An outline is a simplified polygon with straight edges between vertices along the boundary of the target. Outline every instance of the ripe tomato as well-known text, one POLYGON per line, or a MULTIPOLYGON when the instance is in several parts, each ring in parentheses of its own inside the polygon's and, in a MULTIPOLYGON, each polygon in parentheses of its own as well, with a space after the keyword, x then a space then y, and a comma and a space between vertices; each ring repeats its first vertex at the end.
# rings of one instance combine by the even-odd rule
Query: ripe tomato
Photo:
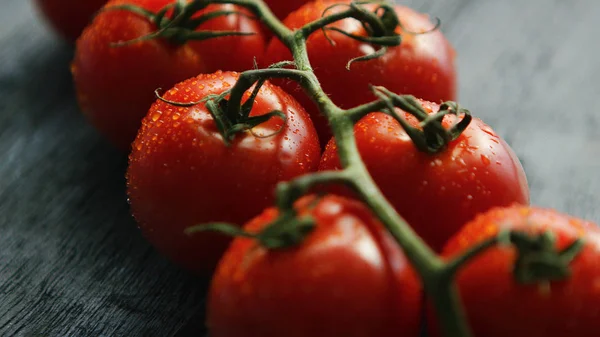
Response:
MULTIPOLYGON (((355 133, 360 154, 374 180, 387 198, 396 209, 412 226, 419 235, 434 249, 439 250, 450 237, 477 214, 496 206, 504 206, 514 203, 529 203, 529 192, 525 174, 519 160, 507 144, 488 126, 475 117, 461 136, 449 144, 447 149, 436 155, 432 155, 419 151, 398 122, 388 115, 381 113, 373 113, 366 116, 355 125, 355 133)), ((320 164, 319 170, 332 170, 340 168, 336 142, 332 139, 327 146, 320 164)), ((437 104, 421 101, 424 108, 430 113, 438 112, 439 108, 437 104)), ((454 123, 457 117, 449 114, 444 120, 445 128, 454 123)), ((405 113, 406 118, 415 128, 418 124, 415 118, 405 113)))
MULTIPOLYGON (((247 132, 238 134, 230 146, 226 145, 204 103, 188 108, 179 107, 159 101, 153 104, 133 145, 127 177, 129 194, 132 211, 146 237, 164 254, 183 267, 203 273, 212 269, 229 241, 221 235, 208 233, 186 236, 184 230, 193 225, 211 222, 229 222, 241 225, 273 202, 274 190, 277 183, 315 170, 318 164, 320 150, 316 133, 307 113, 294 99, 279 88, 268 83, 261 89, 250 116, 261 115, 276 110, 284 112, 288 118, 286 124, 277 116, 254 128, 254 134, 247 132), (269 137, 260 139, 256 134, 269 137), (280 129, 280 133, 269 136, 280 129)), ((238 75, 231 72, 218 72, 210 75, 201 75, 178 84, 164 95, 166 99, 182 102, 192 102, 200 100, 210 94, 219 94, 234 85, 238 75)))
MULTIPOLYGON (((111 43, 126 41, 146 35, 156 30, 156 26, 147 19, 137 14, 122 10, 102 12, 84 32, 78 42, 72 69, 80 106, 95 126, 115 144, 123 149, 128 149, 137 132, 141 120, 154 100, 154 90, 160 87, 168 88, 181 81, 201 73, 210 73, 221 69, 230 70, 245 70, 252 67, 254 57, 262 55, 265 43, 258 23, 246 17, 235 15, 211 20, 198 28, 202 29, 233 30, 257 33, 253 36, 243 36, 229 37, 177 45, 163 39, 150 40, 120 47, 111 47, 111 43)), ((155 12, 172 2, 172 0, 112 0, 107 6, 130 3, 155 12)), ((219 9, 231 9, 233 5, 212 5, 205 11, 213 11, 219 9)))
POLYGON ((546 283, 527 285, 517 283, 512 272, 516 256, 515 248, 493 247, 475 258, 458 272, 457 280, 461 296, 475 337, 498 337, 502 336, 521 337, 565 337, 569 336, 588 337, 597 337, 600 326, 600 290, 600 234, 595 225, 548 209, 532 208, 521 206, 514 207, 494 209, 477 217, 450 240, 443 250, 443 256, 447 258, 463 252, 477 243, 498 234, 501 230, 513 229, 535 234, 549 231, 555 235, 557 249, 562 250, 578 238, 585 239, 584 247, 570 264, 571 276, 565 280, 546 283))
POLYGON ((264 0, 271 10, 278 18, 283 19, 290 13, 295 10, 299 8, 306 3, 310 1, 308 0, 264 0))
POLYGON ((35 4, 48 23, 62 36, 70 42, 74 42, 80 35, 83 30, 92 19, 93 15, 109 0, 35 0, 35 4))
MULTIPOLYGON (((419 282, 400 248, 364 205, 357 202, 334 196, 325 196, 313 206, 314 198, 306 197, 297 202, 296 206, 300 216, 310 215, 314 219, 316 227, 299 246, 276 250, 267 250, 251 239, 239 238, 234 241, 220 262, 211 286, 207 307, 207 325, 212 337, 239 337, 254 336, 269 337, 340 336, 357 337, 418 336, 421 311, 421 296, 419 282)), ((269 209, 247 224, 246 230, 257 233, 277 217, 277 209, 269 209)))
MULTIPOLYGON (((455 52, 440 30, 421 35, 406 34, 399 28, 396 32, 402 35, 403 40, 400 46, 390 48, 384 56, 370 61, 353 63, 350 72, 345 68, 348 60, 374 52, 374 47, 364 42, 360 42, 333 31, 328 32, 328 36, 335 42, 335 46, 331 45, 322 31, 317 31, 308 38, 308 52, 312 66, 324 90, 334 102, 343 108, 350 108, 376 99, 368 85, 383 86, 398 94, 411 94, 420 98, 436 102, 456 99, 456 87, 455 52)), ((312 117, 322 142, 326 142, 331 135, 327 122, 319 113, 315 105, 294 81, 281 81, 276 83, 292 94, 301 104, 307 108, 312 117)), ((318 0, 307 4, 288 16, 284 22, 290 28, 299 28, 310 22, 319 18, 327 7, 335 2, 318 0)), ((407 30, 415 32, 424 32, 434 27, 427 16, 416 12, 406 7, 396 5, 395 10, 401 22, 407 30)), ((290 52, 278 39, 272 39, 265 54, 265 66, 279 61, 292 59, 290 52)), ((352 34, 364 36, 366 33, 360 23, 353 19, 347 19, 331 25, 352 34)), ((344 6, 338 6, 326 13, 330 14, 345 10, 344 6)), ((373 9, 375 5, 368 5, 367 8, 373 9)))

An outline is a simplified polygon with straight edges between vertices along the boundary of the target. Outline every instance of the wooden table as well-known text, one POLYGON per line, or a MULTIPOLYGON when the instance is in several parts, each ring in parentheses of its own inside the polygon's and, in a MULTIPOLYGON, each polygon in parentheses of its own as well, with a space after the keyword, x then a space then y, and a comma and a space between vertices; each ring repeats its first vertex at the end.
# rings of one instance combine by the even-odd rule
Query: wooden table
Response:
MULTIPOLYGON (((88 125, 76 106, 68 66, 72 53, 69 47, 59 42, 37 19, 28 0, 1 0, 0 18, 0 336, 202 336, 202 312, 206 283, 169 264, 144 241, 128 213, 124 183, 125 156, 113 149, 88 125)), ((413 7, 443 19, 443 30, 459 52, 460 102, 495 128, 508 142, 523 161, 531 186, 533 204, 550 207, 598 222, 600 218, 600 114, 596 107, 600 91, 599 35, 600 1, 588 0, 430 0, 408 2, 413 7)))

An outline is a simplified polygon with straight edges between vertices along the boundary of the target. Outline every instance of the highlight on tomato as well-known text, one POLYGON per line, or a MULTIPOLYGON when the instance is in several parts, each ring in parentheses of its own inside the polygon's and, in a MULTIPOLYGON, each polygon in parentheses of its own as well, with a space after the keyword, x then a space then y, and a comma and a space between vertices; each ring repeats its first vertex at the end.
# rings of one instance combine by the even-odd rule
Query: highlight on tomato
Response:
MULTIPOLYGON (((254 59, 262 56, 266 42, 258 22, 244 9, 228 4, 207 6, 187 20, 179 21, 179 26, 169 25, 175 18, 173 9, 165 10, 174 6, 174 0, 112 0, 85 30, 77 42, 72 69, 79 105, 94 126, 114 144, 124 150, 129 150, 142 120, 155 98, 154 91, 158 88, 169 88, 179 82, 202 73, 211 73, 219 70, 242 71, 253 68, 254 59)), ((185 10, 191 10, 188 3, 177 9, 178 17, 185 14, 185 10)))
MULTIPOLYGON (((295 208, 298 219, 310 219, 314 227, 299 244, 287 247, 267 248, 260 242, 278 239, 265 235, 282 214, 275 208, 269 208, 249 222, 244 228, 249 233, 260 233, 261 240, 250 238, 235 238, 220 262, 212 282, 207 303, 207 326, 212 337, 243 337, 250 336, 273 337, 288 336, 292 337, 309 336, 395 337, 400 336, 415 337, 419 335, 422 297, 418 280, 402 251, 385 229, 362 203, 335 196, 329 195, 321 197, 307 196, 296 202, 295 208)), ((282 226, 293 227, 287 222, 277 222, 282 226)), ((271 232, 282 234, 277 229, 271 232)))
MULTIPOLYGON (((273 203, 275 186, 279 183, 316 170, 320 156, 318 138, 308 114, 289 94, 267 82, 261 87, 247 116, 236 119, 216 119, 211 100, 199 101, 213 95, 221 95, 234 86, 239 76, 236 72, 218 72, 211 74, 203 74, 177 84, 152 105, 133 144, 127 174, 127 184, 132 212, 144 235, 158 250, 180 266, 203 275, 211 272, 230 240, 224 236, 212 233, 189 236, 183 232, 190 226, 213 222, 227 222, 241 225, 273 203)), ((250 89, 244 97, 244 104, 252 93, 250 89)))
MULTIPOLYGON (((475 216, 494 207, 529 203, 529 190, 525 173, 518 158, 506 142, 484 122, 474 117, 463 132, 436 153, 430 153, 416 144, 396 118, 382 112, 368 114, 357 122, 354 128, 359 153, 369 172, 384 195, 397 211, 434 250, 439 251, 450 237, 475 216)), ((434 140, 439 139, 434 130, 422 130, 423 118, 440 112, 440 105, 419 99, 424 115, 420 120, 408 112, 396 109, 395 113, 405 120, 408 125, 434 140)), ((321 160, 319 171, 337 170, 341 168, 335 140, 331 139, 327 145, 321 160)), ((448 113, 442 120, 442 126, 449 131, 460 121, 462 117, 448 113)), ((351 192, 344 190, 335 190, 349 196, 351 192)))

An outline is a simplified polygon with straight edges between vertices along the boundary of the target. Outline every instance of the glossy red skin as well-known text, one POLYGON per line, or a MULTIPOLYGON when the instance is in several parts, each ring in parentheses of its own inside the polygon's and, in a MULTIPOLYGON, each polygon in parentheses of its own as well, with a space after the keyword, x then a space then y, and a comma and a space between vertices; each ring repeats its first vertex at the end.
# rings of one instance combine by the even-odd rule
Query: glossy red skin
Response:
MULTIPOLYGON (((448 239, 466 223, 480 213, 497 206, 506 206, 514 203, 529 204, 529 191, 524 171, 517 157, 508 145, 488 126, 475 117, 469 126, 459 138, 449 144, 448 148, 439 154, 431 155, 418 150, 399 124, 391 117, 382 113, 374 113, 366 116, 355 125, 355 133, 360 154, 370 173, 386 197, 399 213, 432 248, 439 251, 448 239)), ((332 170, 341 168, 335 143, 333 139, 327 145, 320 164, 319 170, 332 170)), ((422 101, 423 105, 429 113, 439 111, 439 105, 422 101)), ((446 127, 454 123, 456 116, 447 116, 443 122, 446 127)), ((417 119, 407 117, 414 127, 417 119)))
POLYGON ((281 19, 285 19, 291 12, 299 8, 306 3, 311 1, 309 0, 263 0, 268 5, 271 10, 277 17, 281 19))
MULTIPOLYGON (((116 10, 101 13, 85 31, 77 43, 72 69, 80 106, 93 125, 113 143, 120 148, 128 151, 140 125, 140 121, 144 117, 155 98, 154 91, 159 88, 169 88, 180 81, 193 77, 200 73, 212 73, 227 65, 227 70, 245 70, 252 66, 253 58, 263 54, 265 42, 258 23, 242 16, 231 16, 210 21, 198 29, 208 29, 231 30, 242 29, 257 32, 255 37, 234 37, 218 38, 213 41, 190 42, 184 45, 176 46, 163 39, 153 40, 122 47, 110 47, 111 43, 130 40, 150 33, 156 30, 155 26, 145 18, 127 11, 116 10)), ((152 11, 158 11, 173 0, 113 0, 107 6, 128 3, 133 3, 152 11)), ((206 10, 210 11, 224 7, 230 8, 231 5, 214 5, 206 10)))
MULTIPOLYGON (((365 55, 365 50, 374 50, 371 46, 344 36, 336 32, 329 32, 329 36, 337 45, 332 46, 321 31, 316 32, 308 38, 308 52, 312 66, 324 90, 334 102, 343 108, 350 108, 376 99, 369 87, 369 84, 383 86, 398 94, 410 94, 423 99, 436 102, 456 100, 456 83, 455 52, 440 30, 417 36, 403 33, 398 29, 404 41, 400 46, 389 49, 385 56, 371 61, 354 63, 350 72, 346 68, 347 62, 356 57, 365 55)), ((326 121, 320 114, 312 101, 294 81, 276 82, 292 94, 308 110, 312 117, 323 144, 330 138, 331 133, 326 121)), ((302 7, 288 16, 284 22, 288 27, 295 29, 321 17, 323 11, 334 3, 317 0, 302 7)), ((434 28, 429 18, 406 7, 396 5, 395 9, 403 25, 410 31, 422 32, 434 28)), ((291 54, 280 41, 272 39, 266 52, 264 65, 291 59, 291 54)), ((366 35, 362 27, 355 19, 347 19, 332 25, 355 35, 366 35)), ((327 13, 333 13, 344 10, 344 6, 339 6, 327 13)))
POLYGON ((92 19, 94 15, 108 0, 35 0, 34 2, 41 13, 55 31, 68 41, 74 43, 79 36, 92 19))
MULTIPOLYGON (((296 205, 300 215, 312 215, 317 227, 300 246, 279 250, 266 250, 250 239, 236 239, 221 260, 210 289, 207 311, 207 325, 212 337, 329 337, 334 336, 357 337, 418 336, 421 311, 421 299, 419 283, 405 256, 389 234, 361 203, 334 196, 324 196, 312 210, 307 206, 315 200, 311 197, 302 198, 296 205)), ((246 230, 257 232, 276 219, 277 210, 269 209, 247 224, 246 230)))
MULTIPOLYGON (((262 58, 268 41, 261 31, 260 23, 261 22, 237 15, 228 15, 230 16, 216 18, 209 21, 199 27, 200 30, 253 32, 256 34, 249 36, 236 36, 224 37, 192 42, 191 46, 202 56, 203 62, 206 66, 209 72, 214 72, 218 70, 229 71, 242 71, 253 69, 255 56, 259 62, 262 58)), ((221 5, 211 5, 205 10, 200 12, 198 15, 211 11, 219 10, 234 11, 242 11, 249 15, 251 14, 242 8, 229 4, 223 4, 221 5)))
MULTIPOLYGON (((274 189, 277 183, 315 170, 318 165, 320 151, 315 130, 305 110, 290 96, 277 87, 266 83, 258 96, 251 115, 260 115, 275 110, 284 111, 289 119, 280 134, 266 138, 258 138, 247 132, 238 135, 229 148, 224 144, 213 120, 203 104, 188 108, 181 108, 159 101, 153 104, 133 145, 127 177, 128 189, 132 211, 143 233, 154 246, 178 265, 201 274, 211 272, 230 240, 220 234, 208 233, 185 236, 184 230, 193 225, 211 222, 228 222, 241 225, 273 203, 274 189)), ((165 94, 165 98, 179 102, 195 102, 210 94, 218 94, 234 85, 238 75, 230 72, 224 73, 218 72, 210 75, 201 75, 178 84, 165 94)), ((272 134, 281 128, 283 121, 279 118, 274 118, 254 128, 255 133, 265 136, 272 134)))
MULTIPOLYGON (((501 230, 512 229, 534 233, 550 231, 556 235, 558 249, 564 248, 578 238, 583 238, 586 242, 584 248, 571 264, 572 275, 569 279, 557 282, 550 282, 549 291, 541 285, 521 285, 515 282, 511 271, 516 255, 514 248, 491 248, 458 272, 457 281, 468 316, 475 337, 596 337, 600 328, 600 233, 595 224, 547 209, 515 206, 503 209, 497 208, 479 216, 467 225, 447 243, 443 251, 443 256, 449 258, 498 233, 501 230)), ((435 331, 433 336, 440 336, 435 331)))

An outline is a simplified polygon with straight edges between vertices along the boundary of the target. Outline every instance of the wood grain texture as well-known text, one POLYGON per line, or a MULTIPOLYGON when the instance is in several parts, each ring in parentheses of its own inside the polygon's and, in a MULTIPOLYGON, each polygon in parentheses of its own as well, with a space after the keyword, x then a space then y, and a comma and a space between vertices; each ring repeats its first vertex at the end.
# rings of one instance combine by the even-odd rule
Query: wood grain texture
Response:
MULTIPOLYGON (((0 336, 174 336, 202 336, 202 312, 206 281, 197 279, 169 264, 143 240, 128 212, 123 177, 127 159, 110 147, 86 122, 77 109, 68 68, 73 51, 55 39, 37 19, 29 2, 22 0, 3 0, 0 9, 0 178, 0 336)), ((511 145, 524 163, 532 188, 532 202, 537 205, 556 208, 590 220, 600 221, 600 131, 600 113, 594 109, 596 98, 600 96, 599 30, 600 2, 593 0, 504 0, 413 0, 407 4, 443 19, 443 29, 459 53, 461 103, 494 127, 511 145)))

